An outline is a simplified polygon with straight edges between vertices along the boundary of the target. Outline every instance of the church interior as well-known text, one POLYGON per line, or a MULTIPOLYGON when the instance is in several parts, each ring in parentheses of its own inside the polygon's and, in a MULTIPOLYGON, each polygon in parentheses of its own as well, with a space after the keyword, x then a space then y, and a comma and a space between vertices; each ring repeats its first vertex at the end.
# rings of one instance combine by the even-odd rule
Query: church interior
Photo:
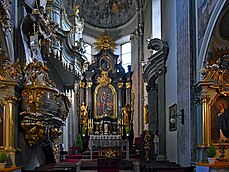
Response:
POLYGON ((225 0, 44 0, 0 0, 0 171, 27 172, 35 171, 84 172, 186 172, 205 172, 216 171, 224 172, 229 171, 229 38, 229 1, 225 0))

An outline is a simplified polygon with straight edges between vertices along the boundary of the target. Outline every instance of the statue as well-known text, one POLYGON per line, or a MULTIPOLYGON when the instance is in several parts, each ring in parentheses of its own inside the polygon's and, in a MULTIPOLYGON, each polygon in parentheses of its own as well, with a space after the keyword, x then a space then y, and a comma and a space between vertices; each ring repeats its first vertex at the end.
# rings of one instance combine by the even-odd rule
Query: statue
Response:
POLYGON ((88 115, 89 107, 87 106, 85 106, 84 102, 83 102, 80 108, 80 112, 81 122, 84 126, 87 126, 88 120, 88 115))
POLYGON ((130 105, 127 103, 121 110, 123 114, 123 118, 124 124, 129 123, 130 122, 131 110, 130 105))

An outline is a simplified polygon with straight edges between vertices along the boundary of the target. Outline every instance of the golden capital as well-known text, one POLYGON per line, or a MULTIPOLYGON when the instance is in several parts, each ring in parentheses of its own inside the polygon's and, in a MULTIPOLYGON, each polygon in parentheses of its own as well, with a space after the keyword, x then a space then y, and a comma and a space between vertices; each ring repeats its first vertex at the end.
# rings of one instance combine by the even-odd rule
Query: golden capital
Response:
POLYGON ((79 85, 81 89, 82 88, 85 88, 85 84, 86 86, 85 82, 83 82, 81 81, 79 85))
POLYGON ((93 82, 87 82, 87 88, 91 88, 93 84, 93 82))
POLYGON ((126 84, 126 88, 131 88, 131 82, 127 82, 126 84))
POLYGON ((16 101, 18 99, 16 97, 12 96, 7 96, 9 97, 5 97, 5 101, 10 102, 16 101))
POLYGON ((122 88, 124 84, 122 83, 118 83, 118 88, 122 88))

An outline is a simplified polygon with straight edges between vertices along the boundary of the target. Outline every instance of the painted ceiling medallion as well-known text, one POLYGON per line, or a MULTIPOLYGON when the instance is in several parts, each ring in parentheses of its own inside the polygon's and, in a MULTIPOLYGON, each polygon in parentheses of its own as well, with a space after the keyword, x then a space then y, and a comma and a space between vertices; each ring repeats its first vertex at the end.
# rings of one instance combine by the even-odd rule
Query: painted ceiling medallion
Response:
POLYGON ((130 0, 79 0, 75 2, 77 3, 75 4, 79 5, 80 10, 79 15, 83 18, 84 18, 85 22, 93 26, 99 27, 102 28, 112 28, 120 26, 128 22, 136 13, 136 5, 134 1, 130 0))
POLYGON ((98 38, 96 38, 96 44, 95 42, 96 47, 95 49, 99 51, 102 50, 106 50, 110 49, 110 50, 114 51, 116 47, 115 42, 111 36, 106 33, 108 32, 105 32, 101 34, 101 36, 100 34, 98 38))

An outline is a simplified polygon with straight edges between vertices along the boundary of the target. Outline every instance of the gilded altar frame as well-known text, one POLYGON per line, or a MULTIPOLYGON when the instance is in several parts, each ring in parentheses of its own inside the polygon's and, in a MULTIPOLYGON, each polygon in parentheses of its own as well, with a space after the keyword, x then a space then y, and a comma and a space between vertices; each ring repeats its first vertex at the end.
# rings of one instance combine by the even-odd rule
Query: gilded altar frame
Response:
POLYGON ((101 118, 105 116, 112 117, 110 118, 116 119, 117 117, 117 94, 115 88, 111 85, 109 84, 105 86, 101 84, 95 88, 94 97, 94 117, 98 119, 99 118, 101 118), (106 94, 111 94, 109 98, 108 102, 106 102, 110 109, 110 112, 106 112, 102 113, 99 111, 102 110, 98 107, 101 106, 101 102, 99 102, 99 98, 104 95, 101 94, 105 91, 106 94))

